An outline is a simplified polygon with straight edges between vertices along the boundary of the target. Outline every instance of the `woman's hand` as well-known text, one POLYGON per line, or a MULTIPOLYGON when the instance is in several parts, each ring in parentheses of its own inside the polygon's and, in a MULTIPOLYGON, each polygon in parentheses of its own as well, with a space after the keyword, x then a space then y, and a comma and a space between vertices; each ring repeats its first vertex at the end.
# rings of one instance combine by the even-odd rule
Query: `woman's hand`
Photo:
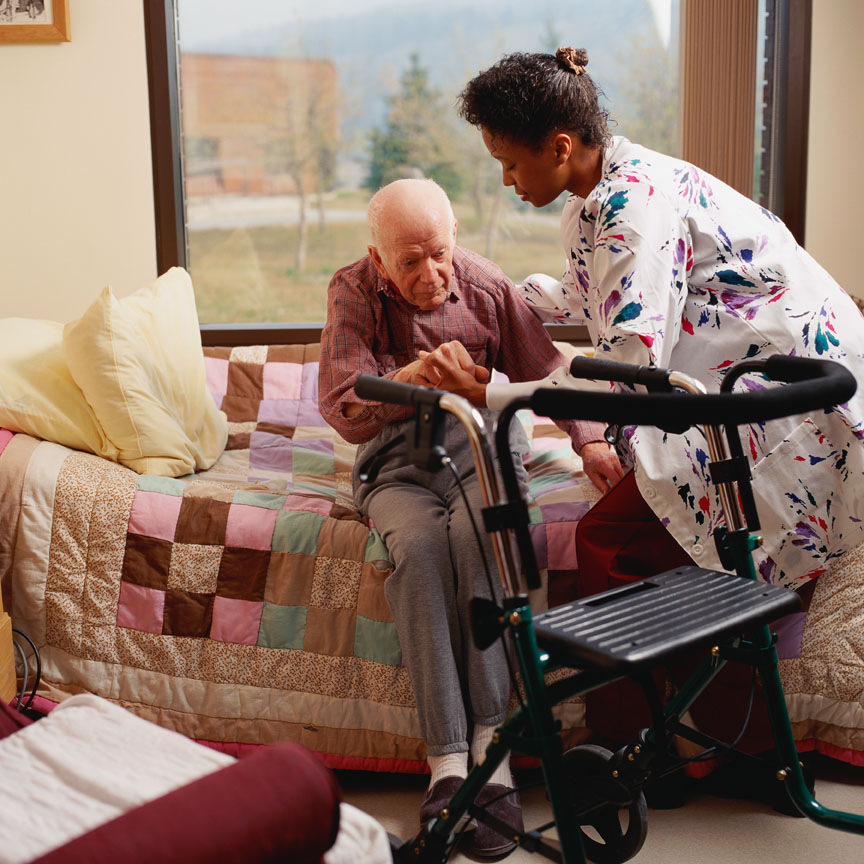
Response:
POLYGON ((625 475, 616 452, 607 442, 595 441, 584 444, 579 453, 583 463, 583 468, 585 472, 597 488, 605 494, 625 475))
POLYGON ((458 340, 441 344, 432 352, 422 351, 418 352, 419 362, 426 365, 425 376, 432 381, 437 374, 438 380, 433 386, 464 397, 475 406, 486 407, 486 384, 490 377, 490 373, 486 368, 475 363, 465 347, 458 340))

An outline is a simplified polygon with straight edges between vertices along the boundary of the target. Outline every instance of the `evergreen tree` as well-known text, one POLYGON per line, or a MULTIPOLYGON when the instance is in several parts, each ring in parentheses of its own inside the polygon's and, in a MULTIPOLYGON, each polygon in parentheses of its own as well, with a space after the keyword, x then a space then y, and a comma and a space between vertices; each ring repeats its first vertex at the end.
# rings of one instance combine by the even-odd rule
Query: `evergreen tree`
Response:
POLYGON ((388 110, 383 129, 374 129, 371 134, 371 156, 366 186, 374 191, 393 180, 408 177, 427 177, 436 180, 451 197, 458 195, 463 186, 463 176, 457 161, 460 148, 460 136, 455 124, 455 113, 440 93, 429 84, 429 69, 421 65, 417 53, 410 55, 409 64, 401 76, 399 91, 387 98, 388 110))

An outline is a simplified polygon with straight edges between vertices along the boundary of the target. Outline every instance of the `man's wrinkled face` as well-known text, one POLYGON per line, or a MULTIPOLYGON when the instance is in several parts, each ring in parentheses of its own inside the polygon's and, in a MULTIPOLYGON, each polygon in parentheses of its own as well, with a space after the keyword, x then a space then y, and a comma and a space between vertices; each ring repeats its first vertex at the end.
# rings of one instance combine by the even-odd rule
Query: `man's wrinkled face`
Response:
POLYGON ((409 224, 404 224, 389 230, 386 241, 369 250, 378 271, 390 281, 405 300, 423 311, 429 311, 443 304, 449 292, 452 275, 453 254, 455 246, 456 224, 443 214, 427 214, 409 224))

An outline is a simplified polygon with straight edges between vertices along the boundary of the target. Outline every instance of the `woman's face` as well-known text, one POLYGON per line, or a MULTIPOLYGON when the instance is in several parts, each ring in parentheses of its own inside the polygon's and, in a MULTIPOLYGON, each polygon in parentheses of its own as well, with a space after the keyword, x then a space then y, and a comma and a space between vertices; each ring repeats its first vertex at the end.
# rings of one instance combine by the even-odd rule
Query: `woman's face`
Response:
POLYGON ((566 187, 567 179, 558 153, 552 141, 544 144, 538 152, 520 143, 516 143, 500 135, 493 136, 487 129, 481 128, 483 140, 491 156, 500 162, 502 167, 502 181, 505 186, 513 186, 515 192, 524 201, 528 201, 535 207, 539 208, 547 205, 556 199, 566 187))

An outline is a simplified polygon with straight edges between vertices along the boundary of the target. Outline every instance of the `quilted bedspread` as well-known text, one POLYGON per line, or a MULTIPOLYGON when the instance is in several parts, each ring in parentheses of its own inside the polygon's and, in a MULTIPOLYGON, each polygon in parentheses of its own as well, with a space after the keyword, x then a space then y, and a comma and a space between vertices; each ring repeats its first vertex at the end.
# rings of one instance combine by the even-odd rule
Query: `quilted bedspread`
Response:
MULTIPOLYGON (((317 413, 317 345, 205 349, 209 389, 230 420, 228 449, 209 471, 175 479, 143 475, 97 457, 0 429, 0 565, 5 609, 39 647, 44 669, 39 697, 55 702, 77 692, 93 692, 159 724, 234 754, 248 747, 290 738, 320 752, 332 767, 422 772, 425 758, 411 688, 382 588, 390 567, 379 535, 352 507, 350 477, 355 448, 338 437, 317 413)), ((787 618, 780 633, 781 673, 795 735, 801 749, 815 749, 850 762, 864 765, 864 549, 856 549, 819 580, 808 612, 787 618)), ((574 529, 596 494, 562 433, 550 421, 521 413, 532 447, 529 469, 531 532, 552 605, 570 598, 575 574, 574 529)), ((566 727, 578 732, 583 720, 582 704, 577 700, 558 707, 566 727)))
MULTIPOLYGON (((0 573, 14 624, 35 639, 43 662, 40 696, 56 702, 75 692, 92 692, 129 708, 138 715, 229 752, 291 738, 323 754, 332 767, 417 771, 423 768, 425 755, 414 708, 414 698, 382 587, 391 567, 379 535, 352 506, 350 473, 355 450, 324 423, 317 410, 318 345, 205 348, 208 387, 230 422, 227 450, 209 471, 174 479, 137 474, 113 462, 21 435, 1 440, 0 573)), ((573 529, 596 496, 563 434, 548 421, 522 413, 533 451, 529 465, 531 530, 541 567, 560 591, 574 575, 573 529)), ((581 703, 560 706, 566 724, 580 723, 581 703)))

